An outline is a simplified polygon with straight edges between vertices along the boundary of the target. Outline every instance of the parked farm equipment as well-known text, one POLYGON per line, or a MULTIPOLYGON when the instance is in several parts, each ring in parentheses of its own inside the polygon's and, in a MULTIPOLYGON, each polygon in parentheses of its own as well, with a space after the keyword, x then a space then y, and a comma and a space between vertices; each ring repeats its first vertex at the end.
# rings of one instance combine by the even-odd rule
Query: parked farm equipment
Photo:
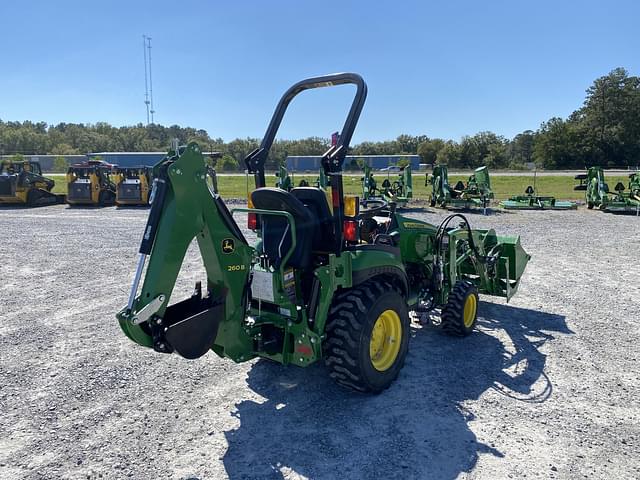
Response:
POLYGON ((636 172, 629 175, 628 191, 625 191, 625 187, 622 182, 618 182, 614 188, 615 194, 611 196, 608 203, 605 208, 605 211, 613 213, 635 213, 636 215, 640 215, 640 172, 636 172))
POLYGON ((427 174, 425 181, 425 186, 431 185, 432 189, 430 196, 430 205, 433 207, 466 209, 473 208, 482 208, 486 215, 490 200, 494 198, 494 194, 491 188, 489 173, 488 168, 484 166, 477 168, 467 181, 466 186, 462 181, 458 181, 453 187, 449 184, 448 175, 448 169, 446 165, 434 165, 431 177, 427 174))
POLYGON ((3 160, 0 164, 0 205, 20 205, 31 207, 49 205, 65 202, 65 196, 60 194, 55 194, 51 191, 55 185, 54 180, 47 178, 43 176, 40 163, 35 161, 21 161, 3 160))
POLYGON ((174 147, 154 169, 155 196, 139 250, 140 257, 128 303, 117 315, 122 330, 132 341, 163 353, 175 352, 191 360, 211 351, 240 363, 258 357, 305 367, 323 358, 333 379, 344 386, 363 392, 378 392, 390 386, 402 368, 409 344, 409 310, 426 311, 441 307, 440 326, 445 333, 458 336, 470 335, 476 323, 479 293, 508 298, 515 294, 529 257, 520 245, 519 236, 499 236, 492 230, 473 230, 464 216, 455 213, 436 226, 396 213, 395 204, 382 200, 374 208, 361 210, 357 196, 344 196, 341 171, 368 89, 360 75, 345 73, 307 79, 292 86, 280 100, 260 146, 245 158, 246 165, 256 182, 247 207, 229 211, 221 197, 207 188, 207 168, 198 144, 174 147), (330 180, 331 195, 316 187, 299 187, 288 190, 266 187, 264 165, 284 114, 291 100, 302 91, 343 84, 355 84, 356 93, 338 141, 322 157, 322 168, 330 180), (184 301, 168 305, 186 252, 195 237, 206 268, 206 286, 197 283, 193 295, 184 301), (247 214, 247 227, 259 236, 258 242, 250 246, 234 218, 237 213, 247 214))
POLYGON ((611 193, 608 185, 605 180, 605 175, 602 167, 594 166, 589 168, 586 174, 580 174, 575 176, 575 180, 579 180, 579 184, 574 187, 574 190, 581 191, 585 191, 585 201, 589 209, 597 208, 604 211, 612 213, 633 213, 640 214, 640 172, 634 172, 629 175, 628 192, 625 192, 625 186, 622 182, 618 182, 613 189, 615 193, 611 193))
POLYGON ((405 206, 413 196, 412 177, 411 165, 408 165, 402 168, 395 181, 391 181, 388 174, 387 178, 382 183, 382 190, 385 201, 394 203, 399 207, 405 206))
POLYGON ((105 206, 114 204, 116 197, 116 186, 110 176, 115 166, 100 160, 92 160, 87 162, 70 166, 66 175, 66 179, 68 187, 67 202, 72 205, 84 205, 105 206))
POLYGON ((595 207, 604 210, 609 202, 609 189, 608 185, 605 181, 604 173, 602 168, 598 166, 594 166, 589 168, 586 174, 580 174, 575 176, 575 180, 579 180, 579 184, 573 188, 576 191, 585 191, 585 201, 589 209, 593 209, 595 207))
POLYGON ((288 170, 286 166, 286 162, 281 162, 278 166, 278 170, 274 173, 277 178, 275 186, 286 191, 290 191, 293 186, 293 181, 291 177, 288 172, 288 170))
POLYGON ((116 167, 114 169, 114 181, 116 188, 116 196, 115 201, 118 206, 145 206, 149 205, 151 181, 151 168, 146 166, 126 167, 116 167))
POLYGON ((362 165, 363 175, 361 178, 362 192, 362 202, 366 202, 374 200, 381 200, 391 203, 395 203, 397 207, 403 207, 413 198, 412 175, 411 166, 409 165, 402 167, 396 180, 392 180, 388 171, 386 180, 385 178, 379 188, 370 166, 366 163, 362 165))
POLYGON ((554 196, 541 196, 536 193, 536 183, 537 171, 534 175, 534 184, 527 186, 523 195, 512 196, 507 200, 500 201, 500 207, 510 210, 568 210, 577 209, 577 203, 569 201, 558 201, 554 196))

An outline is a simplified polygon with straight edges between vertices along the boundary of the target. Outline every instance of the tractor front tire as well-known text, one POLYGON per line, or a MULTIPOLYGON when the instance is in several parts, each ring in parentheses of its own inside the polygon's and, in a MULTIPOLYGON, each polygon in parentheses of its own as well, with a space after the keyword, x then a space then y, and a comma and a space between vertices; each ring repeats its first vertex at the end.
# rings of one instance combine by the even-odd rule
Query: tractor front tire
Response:
POLYGON ((476 325, 477 319, 477 312, 479 300, 477 289, 473 284, 467 281, 458 281, 449 295, 447 304, 442 308, 441 317, 441 328, 447 335, 462 337, 470 335, 476 325))
POLYGON ((410 322, 406 300, 388 281, 370 280, 360 285, 340 293, 336 296, 330 309, 325 330, 327 336, 323 346, 323 355, 331 377, 340 385, 365 393, 378 393, 389 387, 396 378, 403 365, 408 349, 410 322))
POLYGON ((593 209, 594 207, 594 203, 592 202, 587 202, 587 208, 589 209, 593 209))

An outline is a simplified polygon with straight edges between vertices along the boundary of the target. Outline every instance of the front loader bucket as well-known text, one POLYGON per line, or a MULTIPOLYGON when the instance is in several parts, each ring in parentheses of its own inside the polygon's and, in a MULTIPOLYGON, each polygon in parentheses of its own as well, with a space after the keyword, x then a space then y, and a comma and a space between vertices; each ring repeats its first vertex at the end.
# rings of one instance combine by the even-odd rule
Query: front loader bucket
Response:
POLYGON ((486 292, 480 292, 501 297, 506 297, 507 301, 516 293, 520 284, 520 279, 531 257, 522 247, 519 236, 503 235, 496 236, 492 229, 486 235, 484 241, 485 247, 492 245, 491 252, 498 252, 498 258, 495 264, 495 271, 489 272, 492 279, 490 281, 486 292))
POLYGON ((506 297, 508 301, 516 292, 522 275, 531 256, 525 251, 521 245, 519 236, 497 236, 497 241, 500 248, 500 256, 497 267, 497 272, 498 282, 495 294, 506 297))

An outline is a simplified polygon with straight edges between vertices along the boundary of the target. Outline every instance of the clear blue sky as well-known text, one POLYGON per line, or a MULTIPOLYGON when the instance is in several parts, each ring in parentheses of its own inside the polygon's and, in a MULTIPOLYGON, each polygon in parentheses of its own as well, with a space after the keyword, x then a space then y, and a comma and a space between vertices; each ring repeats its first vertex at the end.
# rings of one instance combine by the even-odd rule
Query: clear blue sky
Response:
MULTIPOLYGON (((292 83, 309 76, 340 71, 355 71, 364 76, 370 92, 354 141, 390 139, 404 133, 456 139, 485 129, 510 137, 526 129, 537 129, 541 122, 553 116, 565 117, 582 104, 585 89, 598 77, 621 65, 635 75, 640 74, 640 3, 632 1, 452 1, 448 2, 264 1, 32 1, 3 1, 0 5, 0 112, 1 119, 58 122, 108 122, 117 126, 145 122, 142 33, 153 37, 153 76, 157 124, 202 127, 213 136, 228 140, 238 137, 261 137, 280 94, 292 83)), ((283 125, 281 137, 327 136, 341 127, 352 91, 350 86, 305 93, 295 101, 283 125)))

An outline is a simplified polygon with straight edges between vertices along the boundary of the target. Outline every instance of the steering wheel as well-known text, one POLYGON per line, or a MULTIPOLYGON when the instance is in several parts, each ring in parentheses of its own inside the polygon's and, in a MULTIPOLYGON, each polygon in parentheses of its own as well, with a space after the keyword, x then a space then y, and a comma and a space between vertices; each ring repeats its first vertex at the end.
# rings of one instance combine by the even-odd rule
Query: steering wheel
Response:
POLYGON ((393 214, 396 205, 395 202, 390 202, 382 198, 372 199, 362 200, 361 205, 366 208, 363 210, 361 209, 359 213, 359 218, 364 219, 371 218, 377 215, 390 210, 393 214))

